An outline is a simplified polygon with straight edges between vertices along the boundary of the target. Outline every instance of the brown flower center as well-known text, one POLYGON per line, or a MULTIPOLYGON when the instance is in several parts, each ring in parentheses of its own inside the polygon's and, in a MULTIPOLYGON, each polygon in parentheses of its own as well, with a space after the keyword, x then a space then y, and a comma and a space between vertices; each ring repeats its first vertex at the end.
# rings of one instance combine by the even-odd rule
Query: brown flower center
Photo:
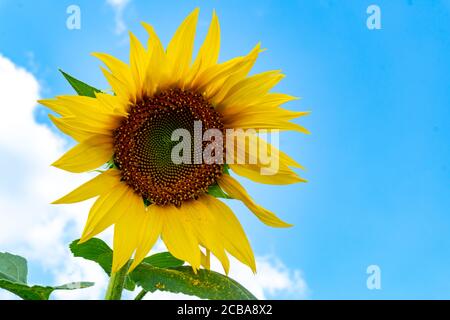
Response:
MULTIPOLYGON (((223 131, 223 125, 220 114, 213 107, 202 95, 194 92, 177 89, 171 89, 159 93, 150 98, 144 98, 130 108, 129 115, 114 132, 114 160, 122 175, 122 180, 126 183, 145 199, 159 206, 170 204, 178 206, 184 201, 197 198, 201 194, 207 191, 209 186, 215 183, 216 179, 222 174, 223 164, 190 163, 175 164, 172 158, 172 150, 181 141, 172 141, 172 133, 178 129, 186 129, 194 138, 194 121, 201 121, 202 127, 202 134, 209 129, 218 129, 223 131)), ((194 143, 191 142, 191 159, 195 159, 194 143)), ((202 143, 202 152, 206 144, 202 143)))

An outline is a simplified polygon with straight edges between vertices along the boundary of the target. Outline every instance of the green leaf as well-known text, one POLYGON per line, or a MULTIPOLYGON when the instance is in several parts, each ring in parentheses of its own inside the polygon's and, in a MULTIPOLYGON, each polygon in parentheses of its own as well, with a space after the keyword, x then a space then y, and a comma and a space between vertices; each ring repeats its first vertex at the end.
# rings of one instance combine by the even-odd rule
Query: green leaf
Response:
POLYGON ((207 192, 208 194, 217 198, 232 199, 232 198, 225 193, 220 187, 217 183, 214 184, 208 187, 208 191, 207 192))
POLYGON ((31 286, 21 283, 15 283, 11 281, 5 280, 0 280, 0 287, 14 294, 25 300, 49 300, 50 294, 56 290, 73 290, 85 288, 90 287, 95 284, 91 282, 76 282, 59 286, 41 286, 37 285, 31 286))
POLYGON ((81 257, 88 260, 92 261, 97 262, 108 275, 110 275, 112 266, 112 256, 113 252, 109 246, 105 242, 101 240, 96 238, 92 238, 86 242, 78 245, 79 239, 72 242, 69 246, 71 251, 75 257, 81 257))
POLYGON ((185 262, 174 257, 171 253, 167 252, 161 252, 148 257, 143 260, 143 263, 147 263, 154 267, 163 268, 168 268, 179 267, 183 265, 184 263, 185 262))
POLYGON ((45 286, 35 285, 31 286, 27 284, 27 272, 28 274, 27 261, 23 257, 7 253, 0 253, 0 288, 4 289, 26 300, 48 300, 51 293, 56 290, 71 290, 85 288, 92 286, 95 283, 87 282, 76 282, 58 286, 45 286))
MULTIPOLYGON (((98 263, 106 273, 110 276, 112 267, 113 252, 111 248, 103 241, 96 238, 92 238, 84 243, 78 244, 79 239, 72 242, 69 247, 75 257, 81 257, 88 260, 98 263)), ((127 274, 125 281, 124 288, 132 292, 135 288, 135 284, 133 280, 127 274)))
POLYGON ((213 271, 203 270, 199 270, 195 275, 191 267, 181 267, 165 269, 154 267, 147 263, 141 263, 131 274, 132 279, 145 290, 149 292, 153 292, 157 290, 193 295, 204 299, 221 300, 257 300, 248 290, 232 279, 213 271))
POLYGON ((71 290, 83 288, 87 288, 92 286, 95 284, 92 282, 72 282, 63 285, 52 287, 56 290, 71 290))
MULTIPOLYGON (((70 249, 75 257, 80 257, 98 263, 106 273, 110 276, 112 266, 113 252, 111 248, 103 241, 97 238, 93 238, 82 244, 78 244, 78 240, 73 241, 70 245, 70 249)), ((175 267, 182 266, 185 262, 174 257, 168 252, 163 252, 147 257, 143 261, 155 267, 164 268, 175 267)), ((135 289, 135 284, 128 274, 125 279, 125 289, 132 291, 135 289)))
POLYGON ((136 285, 134 281, 133 281, 129 275, 126 275, 125 279, 124 288, 125 289, 129 291, 134 291, 136 287, 136 285))
MULTIPOLYGON (((133 290, 136 284, 140 286, 145 290, 151 292, 158 290, 193 295, 206 299, 225 299, 248 300, 256 299, 250 292, 235 281, 228 277, 212 271, 200 270, 195 275, 190 267, 183 267, 184 262, 174 257, 168 252, 163 252, 147 257, 143 261, 134 271, 127 275, 125 288, 129 290, 133 290), (127 285, 131 286, 132 283, 133 289, 127 287, 127 285)), ((75 257, 81 257, 98 263, 109 276, 111 272, 112 258, 113 252, 107 244, 99 239, 94 238, 79 245, 77 239, 69 246, 75 257)))
POLYGON ((25 300, 47 300, 49 296, 52 291, 46 290, 45 287, 35 286, 31 287, 25 284, 21 283, 16 283, 12 281, 4 280, 0 280, 0 288, 4 289, 16 295, 25 300))
POLYGON ((78 95, 82 96, 95 97, 95 93, 101 92, 102 91, 89 85, 83 82, 64 72, 63 70, 59 69, 59 70, 72 87, 77 93, 78 95))
POLYGON ((0 253, 0 280, 8 280, 14 282, 27 284, 27 275, 28 271, 27 266, 27 261, 23 257, 15 255, 8 253, 0 253))

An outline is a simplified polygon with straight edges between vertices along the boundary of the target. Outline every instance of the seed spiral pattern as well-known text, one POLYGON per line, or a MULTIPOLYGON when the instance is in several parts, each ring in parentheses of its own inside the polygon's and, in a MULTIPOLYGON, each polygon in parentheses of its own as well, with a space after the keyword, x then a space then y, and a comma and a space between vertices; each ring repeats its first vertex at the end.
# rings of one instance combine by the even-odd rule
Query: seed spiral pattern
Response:
MULTIPOLYGON (((206 99, 200 93, 178 89, 170 89, 161 92, 151 97, 144 97, 130 108, 128 116, 113 133, 114 141, 114 161, 121 173, 122 180, 144 198, 154 204, 161 206, 172 204, 178 206, 184 201, 194 199, 207 191, 209 186, 215 183, 217 178, 222 174, 223 164, 193 164, 175 164, 171 158, 172 149, 180 141, 172 141, 171 137, 174 130, 183 128, 189 131, 193 140, 194 134, 194 121, 202 121, 202 134, 209 129, 225 130, 220 115, 206 99)), ((194 142, 191 140, 191 159, 194 159, 194 142)), ((207 143, 203 142, 201 150, 204 150, 207 143)))

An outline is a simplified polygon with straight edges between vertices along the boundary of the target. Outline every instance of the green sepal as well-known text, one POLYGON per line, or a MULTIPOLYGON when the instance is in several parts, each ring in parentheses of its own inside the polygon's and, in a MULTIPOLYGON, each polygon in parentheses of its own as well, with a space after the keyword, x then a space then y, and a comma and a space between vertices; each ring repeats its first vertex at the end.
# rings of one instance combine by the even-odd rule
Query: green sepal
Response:
POLYGON ((63 70, 59 69, 59 70, 72 87, 77 93, 78 95, 83 96, 91 97, 95 98, 95 94, 100 92, 102 91, 85 83, 77 79, 63 71, 63 70))

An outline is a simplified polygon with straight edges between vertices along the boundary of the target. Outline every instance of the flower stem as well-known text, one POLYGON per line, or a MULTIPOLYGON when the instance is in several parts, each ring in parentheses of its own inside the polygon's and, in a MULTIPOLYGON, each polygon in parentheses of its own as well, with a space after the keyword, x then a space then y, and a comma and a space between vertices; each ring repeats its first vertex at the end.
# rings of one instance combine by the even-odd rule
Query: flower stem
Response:
POLYGON ((147 293, 147 291, 143 290, 133 299, 136 300, 142 300, 147 293))
POLYGON ((114 273, 112 273, 109 282, 107 290, 105 297, 105 300, 120 300, 121 298, 126 276, 129 268, 130 262, 129 262, 123 266, 120 270, 114 273))

